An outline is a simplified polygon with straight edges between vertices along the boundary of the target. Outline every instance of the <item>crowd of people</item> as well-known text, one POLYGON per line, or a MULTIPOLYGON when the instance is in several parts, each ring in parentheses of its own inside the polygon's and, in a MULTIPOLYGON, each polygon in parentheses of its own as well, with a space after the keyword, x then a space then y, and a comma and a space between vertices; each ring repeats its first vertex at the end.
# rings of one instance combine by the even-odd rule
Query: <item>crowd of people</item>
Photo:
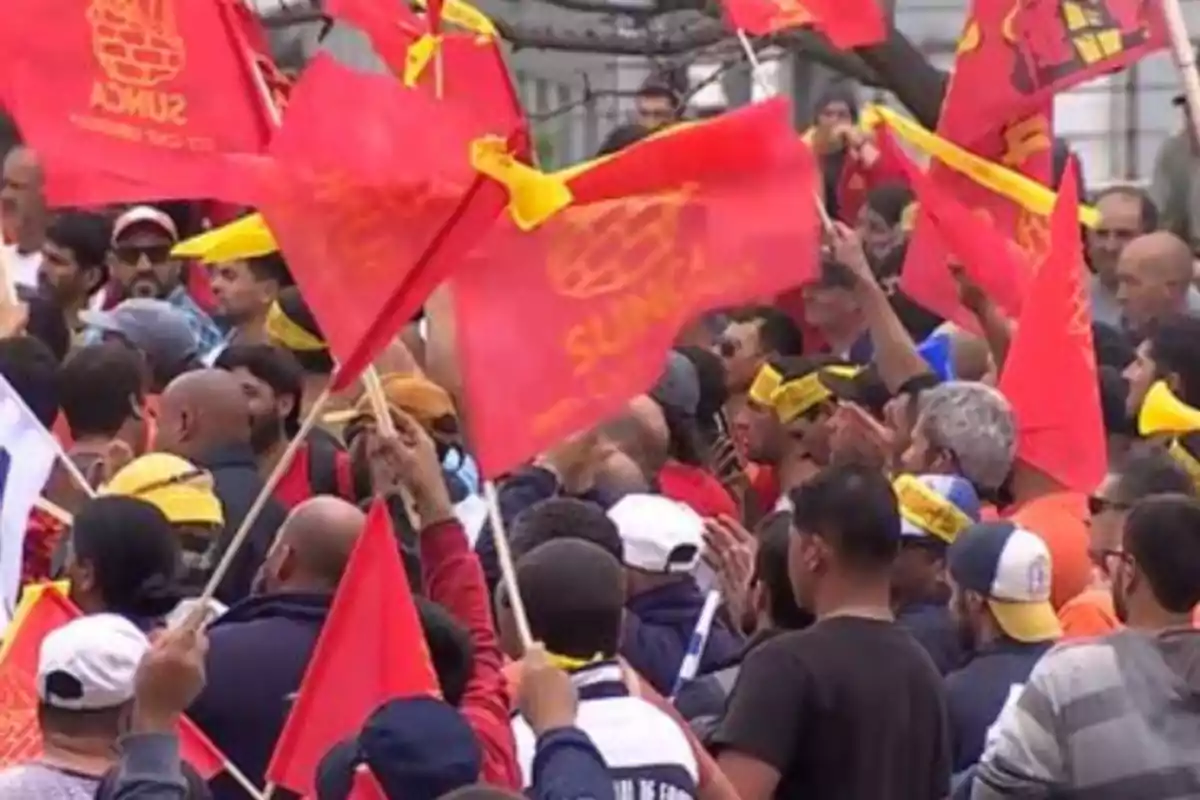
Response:
MULTIPOLYGON (((206 783, 182 758, 178 723, 186 715, 252 787, 265 788, 270 761, 374 501, 386 500, 415 601, 441 697, 393 697, 313 766, 316 799, 367 797, 358 778, 367 773, 384 798, 615 800, 818 798, 1200 798, 1200 639, 1192 620, 1200 599, 1200 434, 1142 435, 1136 421, 1153 386, 1200 410, 1200 307, 1187 231, 1166 227, 1165 202, 1132 185, 1111 186, 1090 196, 1100 221, 1084 235, 1097 379, 1107 437, 1108 477, 1089 494, 1067 489, 1018 456, 1018 428, 1009 399, 996 388, 1016 323, 960 271, 959 296, 985 336, 946 322, 905 296, 896 282, 910 232, 912 192, 892 175, 876 174, 864 191, 848 192, 837 177, 848 160, 870 167, 879 156, 871 135, 858 129, 854 93, 838 89, 821 101, 811 138, 823 169, 825 204, 834 217, 816 280, 762 304, 716 310, 683 329, 658 382, 617 416, 563 442, 497 483, 501 532, 489 521, 447 330, 455 324, 437 295, 376 362, 390 421, 358 386, 334 397, 263 504, 255 503, 335 369, 319 325, 278 252, 204 267, 175 258, 171 248, 201 228, 199 204, 139 205, 109 211, 46 209, 38 153, 20 145, 5 156, 0 200, 7 272, 18 293, 0 312, 0 373, 93 491, 56 466, 24 531, 20 586, 60 579, 81 615, 45 636, 36 663, 38 757, 0 770, 0 799, 244 800, 252 794, 226 770, 206 783), (253 521, 206 609, 193 606, 248 516, 253 521), (516 567, 510 581, 502 565, 506 541, 516 567)), ((619 150, 672 120, 670 88, 651 84, 638 99, 644 118, 613 133, 605 151, 619 150)))

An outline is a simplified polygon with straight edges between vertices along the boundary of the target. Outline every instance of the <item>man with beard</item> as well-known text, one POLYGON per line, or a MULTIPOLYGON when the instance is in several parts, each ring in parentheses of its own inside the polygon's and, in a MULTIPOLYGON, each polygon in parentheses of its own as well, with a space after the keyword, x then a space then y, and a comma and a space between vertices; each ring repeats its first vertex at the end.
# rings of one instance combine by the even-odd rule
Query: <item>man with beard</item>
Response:
POLYGON ((1062 634, 1058 620, 1050 601, 1051 577, 1051 556, 1041 537, 1007 522, 979 523, 962 532, 948 550, 947 569, 952 592, 951 610, 971 660, 962 668, 946 676, 945 683, 951 731, 953 769, 956 774, 975 765, 983 753, 989 730, 1009 702, 1016 698, 1036 664, 1062 634))
POLYGON ((1193 498, 1167 494, 1139 502, 1126 519, 1120 551, 1112 554, 1114 606, 1126 629, 1107 636, 1059 645, 1039 662, 1013 707, 1003 714, 976 772, 971 796, 977 800, 1017 797, 1116 797, 1155 800, 1200 796, 1200 726, 1196 722, 1200 695, 1200 632, 1191 626, 1191 612, 1200 601, 1200 502, 1193 498))
POLYGON ((113 225, 109 265, 113 283, 122 298, 150 298, 164 301, 178 309, 185 315, 198 340, 201 354, 209 352, 221 343, 223 336, 212 320, 194 301, 187 290, 183 263, 171 256, 171 251, 179 239, 178 229, 170 216, 158 208, 142 205, 127 210, 116 219, 113 225))
POLYGON ((212 282, 213 292, 218 305, 218 315, 230 330, 218 349, 206 354, 206 361, 210 363, 215 360, 220 350, 234 344, 258 344, 266 341, 265 327, 269 311, 282 289, 294 285, 287 265, 279 252, 220 263, 214 266, 212 282))
POLYGON ((107 257, 112 225, 103 215, 87 212, 68 210, 57 215, 48 227, 38 274, 38 283, 41 294, 51 299, 60 310, 69 329, 74 333, 80 332, 84 325, 78 314, 88 308, 99 309, 104 301, 104 288, 108 281, 107 257))
MULTIPOLYGON (((290 441, 299 432, 304 373, 296 358, 287 350, 267 344, 233 344, 218 354, 215 366, 232 373, 239 381, 250 406, 252 420, 251 443, 257 457, 260 474, 265 479, 274 469, 290 441)), ((275 490, 275 498, 288 510, 310 497, 322 494, 332 494, 352 502, 355 498, 349 455, 333 436, 322 429, 314 429, 295 457, 275 490)))

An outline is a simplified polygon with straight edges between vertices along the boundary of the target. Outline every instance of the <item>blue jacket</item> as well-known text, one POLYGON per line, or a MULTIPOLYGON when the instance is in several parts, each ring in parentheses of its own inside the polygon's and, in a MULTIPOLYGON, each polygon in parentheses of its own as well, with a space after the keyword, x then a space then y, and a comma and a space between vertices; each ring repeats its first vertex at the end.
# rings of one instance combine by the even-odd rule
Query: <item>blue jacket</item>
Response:
POLYGON ((988 730, 995 722, 1014 687, 1018 688, 1026 682, 1035 664, 1054 642, 1025 644, 1009 639, 1001 639, 981 648, 964 667, 946 676, 945 686, 952 741, 953 770, 956 774, 976 764, 982 755, 988 730))
POLYGON ((958 629, 947 603, 932 600, 910 603, 900 608, 896 615, 896 621, 911 633, 928 653, 942 675, 946 675, 962 665, 966 658, 958 629))
MULTIPOLYGON (((681 580, 637 595, 627 600, 622 633, 621 656, 664 697, 670 697, 681 665, 704 602, 704 595, 690 579, 681 580)), ((699 675, 736 661, 744 644, 718 616, 714 621, 701 660, 699 675)))
MULTIPOLYGON (((207 679, 205 688, 189 710, 189 716, 254 785, 264 786, 264 773, 301 681, 332 601, 332 595, 291 593, 251 597, 226 611, 208 630, 209 646, 206 661, 207 679)), ((224 774, 211 783, 214 800, 246 800, 246 794, 224 774)))
POLYGON ((615 800, 613 783, 604 759, 586 733, 575 726, 549 730, 538 738, 532 769, 533 783, 525 794, 533 800, 615 800))

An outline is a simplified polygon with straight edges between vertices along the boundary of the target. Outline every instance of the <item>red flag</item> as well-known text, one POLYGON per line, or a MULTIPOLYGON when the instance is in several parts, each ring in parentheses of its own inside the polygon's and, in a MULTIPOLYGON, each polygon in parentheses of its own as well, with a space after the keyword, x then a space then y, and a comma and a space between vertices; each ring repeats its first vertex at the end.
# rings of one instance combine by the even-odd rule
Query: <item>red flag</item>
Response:
MULTIPOLYGON (((523 112, 497 43, 474 34, 442 33, 440 48, 442 63, 442 99, 461 104, 473 113, 482 131, 505 137, 524 123, 523 112)), ((326 14, 359 28, 369 39, 376 53, 396 77, 404 76, 409 47, 424 33, 424 24, 402 3, 382 3, 375 0, 329 0, 325 7, 326 14)), ((435 72, 432 68, 423 71, 418 85, 420 89, 433 95, 437 87, 435 72)), ((430 6, 430 14, 432 19, 435 10, 430 6)))
POLYGON ((773 294, 814 274, 818 227, 814 202, 816 173, 811 151, 794 136, 785 102, 759 104, 637 144, 578 173, 568 181, 575 202, 529 233, 521 232, 506 216, 452 281, 457 318, 467 322, 458 328, 458 345, 477 456, 484 474, 496 477, 564 438, 603 420, 655 381, 679 327, 705 310, 773 294))
MULTIPOLYGON (((918 212, 934 226, 949 252, 962 264, 965 271, 1006 314, 1016 317, 1032 275, 1028 259, 1015 243, 1008 239, 984 217, 967 208, 909 159, 896 145, 888 129, 880 127, 877 140, 880 150, 901 167, 918 205, 918 212)), ((960 306, 955 299, 953 307, 948 307, 941 313, 945 318, 969 330, 978 331, 978 323, 973 314, 960 306)), ((934 274, 953 280, 948 271, 943 269, 934 274)), ((956 291, 952 284, 944 289, 947 293, 956 291)))
POLYGON ((1002 371, 999 387, 1012 404, 1018 427, 1018 458, 1076 492, 1092 492, 1103 477, 1107 467, 1106 439, 1101 409, 1091 323, 1090 304, 1083 280, 1086 271, 1078 222, 1078 206, 1074 168, 1071 164, 1051 220, 1052 248, 1034 280, 1002 371))
POLYGON ((296 701, 278 740, 265 776, 269 781, 303 795, 313 792, 316 766, 328 750, 343 739, 356 735, 371 712, 389 699, 440 693, 386 505, 378 499, 371 507, 362 533, 353 551, 307 667, 296 701))
POLYGON ((975 18, 969 19, 959 42, 959 53, 977 50, 995 71, 989 71, 990 84, 996 91, 971 92, 971 114, 966 116, 961 129, 963 141, 972 142, 987 133, 998 122, 1038 113, 1055 95, 1094 78, 1122 69, 1170 44, 1161 3, 1144 0, 1088 0, 1084 2, 1064 2, 1060 0, 977 0, 975 18), (999 27, 994 27, 994 15, 1000 15, 999 27))
POLYGON ((11 53, 11 111, 26 140, 41 154, 46 170, 46 195, 52 204, 90 206, 122 201, 212 197, 237 201, 243 189, 236 173, 220 156, 225 153, 260 153, 272 129, 259 96, 248 91, 244 54, 235 45, 225 5, 236 0, 131 2, 126 0, 17 0, 7 7, 9 28, 18 28, 16 53, 11 53))
POLYGON ((278 67, 272 57, 268 38, 258 17, 246 2, 236 0, 220 5, 230 17, 228 24, 235 43, 239 49, 245 53, 246 71, 251 83, 250 90, 270 100, 273 110, 268 108, 268 118, 274 119, 286 108, 292 85, 292 81, 278 67))
POLYGON ((733 27, 753 35, 769 35, 795 27, 813 27, 822 33, 837 47, 845 49, 876 44, 886 39, 886 23, 875 0, 721 0, 725 13, 733 27))
MULTIPOLYGON (((44 752, 37 717, 38 698, 35 678, 42 641, 51 631, 81 616, 80 612, 54 584, 26 587, 24 597, 7 632, 0 654, 0 707, 3 711, 0 724, 0 769, 40 758, 44 752)), ((179 725, 181 757, 207 781, 226 769, 226 758, 189 719, 184 716, 179 725)))
MULTIPOLYGON (((1051 103, 1046 99, 1025 117, 1001 116, 990 118, 981 128, 978 98, 992 94, 999 98, 994 107, 1011 109, 1020 105, 1020 92, 1009 79, 1014 56, 1004 37, 1007 16, 1013 7, 1010 0, 974 0, 973 13, 959 47, 953 74, 936 130, 942 138, 967 149, 979 157, 1017 171, 1044 184, 1050 184, 1052 157, 1051 103), (984 136, 972 135, 982 129, 984 136)), ((984 219, 1024 252, 1025 271, 1032 272, 1048 251, 1049 233, 1046 219, 987 189, 968 177, 934 161, 928 173, 933 184, 984 219)), ((909 244, 899 287, 912 299, 945 319, 963 319, 965 313, 958 302, 956 285, 947 267, 948 250, 940 232, 927 216, 919 217, 909 244)))
MULTIPOLYGON (((409 320, 454 264, 448 259, 429 259, 426 254, 441 237, 478 177, 470 163, 470 142, 485 133, 460 105, 408 90, 391 77, 358 73, 322 55, 311 63, 295 89, 286 119, 272 145, 273 163, 263 163, 259 205, 318 321, 333 354, 340 363, 339 386, 352 381, 402 325, 409 320)), ((503 193, 494 191, 494 215, 504 206, 503 193)))

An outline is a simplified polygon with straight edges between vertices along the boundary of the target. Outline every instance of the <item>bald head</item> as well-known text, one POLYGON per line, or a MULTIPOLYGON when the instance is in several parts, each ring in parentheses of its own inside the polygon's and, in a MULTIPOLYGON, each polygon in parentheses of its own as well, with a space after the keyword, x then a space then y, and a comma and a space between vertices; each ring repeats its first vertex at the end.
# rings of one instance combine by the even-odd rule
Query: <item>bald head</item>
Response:
POLYGON ((232 373, 223 370, 205 369, 184 373, 167 385, 160 399, 158 437, 155 448, 193 459, 202 458, 213 448, 234 445, 250 445, 251 417, 249 403, 238 380, 232 373))
POLYGON ((1117 297, 1127 324, 1137 332, 1144 333, 1158 319, 1185 311, 1187 294, 1193 275, 1192 254, 1187 244, 1174 234, 1164 231, 1157 231, 1138 237, 1127 244, 1120 254, 1117 269, 1117 297))
POLYGON ((278 546, 289 553, 291 561, 289 574, 281 576, 286 583, 299 584, 311 590, 334 591, 345 570, 352 551, 365 525, 366 515, 352 504, 334 496, 317 496, 301 503, 293 509, 280 529, 278 546))

